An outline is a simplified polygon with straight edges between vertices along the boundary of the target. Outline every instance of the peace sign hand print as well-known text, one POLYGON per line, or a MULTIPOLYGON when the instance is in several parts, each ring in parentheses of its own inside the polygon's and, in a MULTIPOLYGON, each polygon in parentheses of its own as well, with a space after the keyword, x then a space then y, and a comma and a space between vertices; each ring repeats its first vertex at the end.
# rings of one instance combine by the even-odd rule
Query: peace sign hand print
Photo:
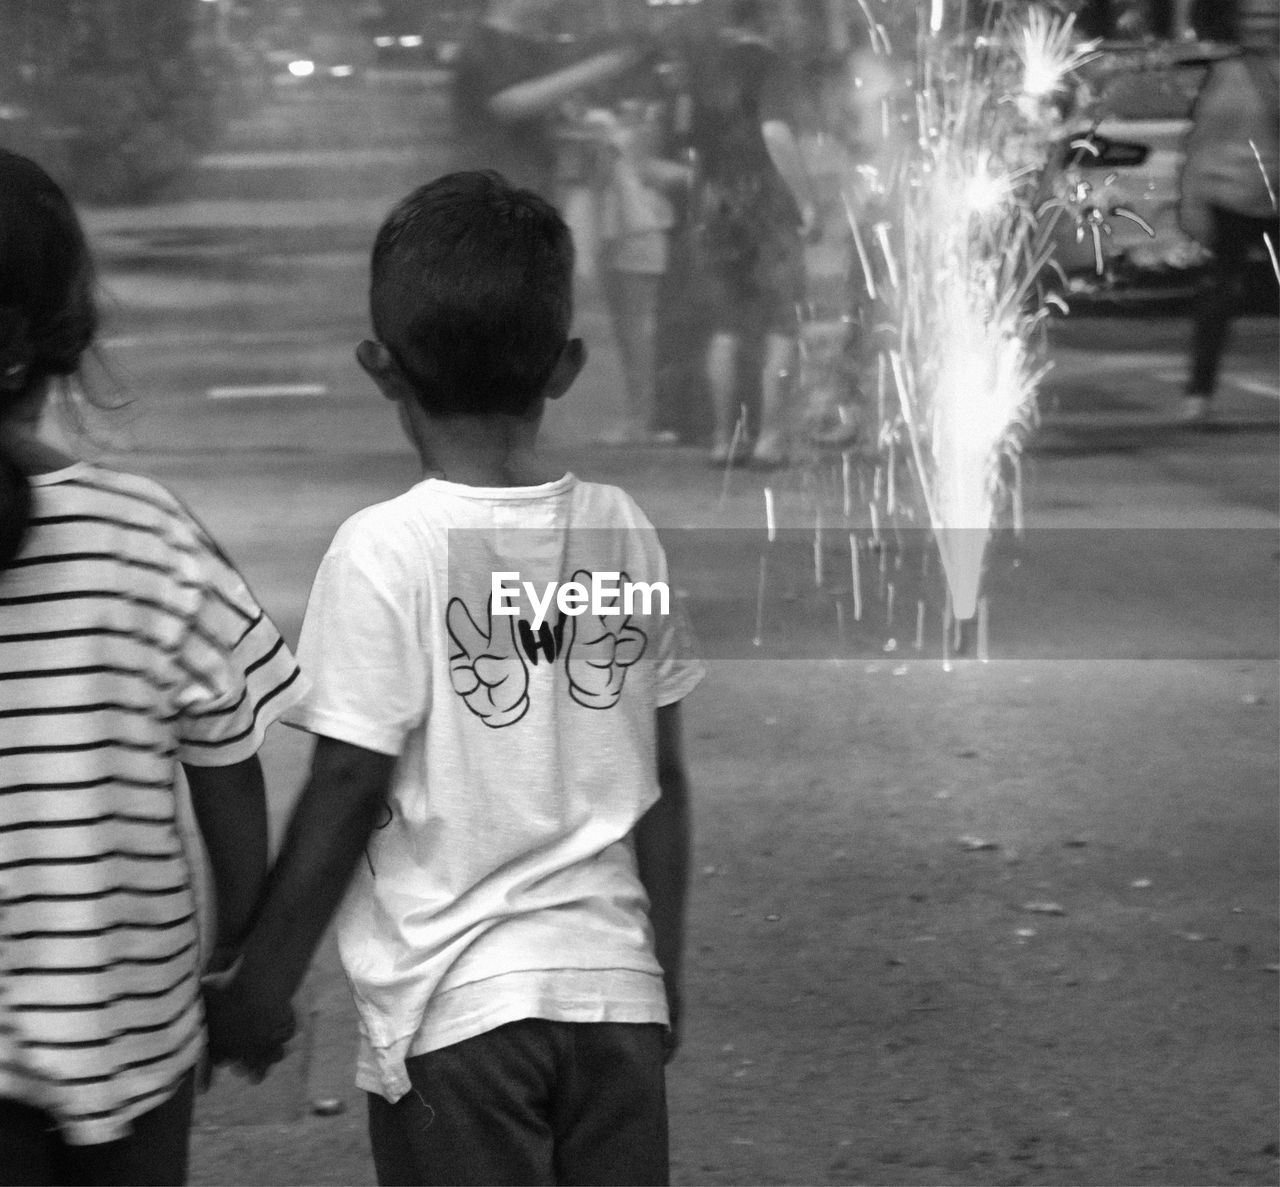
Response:
MULTIPOLYGON (((621 613, 599 616, 587 611, 570 619, 565 663, 571 697, 578 704, 591 709, 611 709, 620 701, 627 672, 643 655, 647 642, 646 633, 631 624, 629 615, 621 613)), ((574 573, 572 580, 590 586, 591 574, 580 570, 574 573)), ((624 583, 630 580, 625 572, 620 577, 624 583)))
POLYGON ((496 627, 488 602, 486 604, 487 630, 480 629, 463 601, 457 597, 450 599, 446 614, 446 624, 450 640, 450 674, 453 688, 472 712, 491 728, 501 728, 518 722, 529 709, 529 678, 516 636, 516 618, 510 618, 496 627))

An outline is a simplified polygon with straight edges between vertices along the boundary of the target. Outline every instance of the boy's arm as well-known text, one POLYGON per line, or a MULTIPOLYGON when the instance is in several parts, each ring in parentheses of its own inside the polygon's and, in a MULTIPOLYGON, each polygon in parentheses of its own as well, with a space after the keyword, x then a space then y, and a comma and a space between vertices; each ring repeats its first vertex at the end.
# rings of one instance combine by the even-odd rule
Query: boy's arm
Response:
POLYGON ((217 927, 211 968, 215 971, 230 964, 236 949, 247 931, 265 886, 268 868, 268 824, 264 780, 259 760, 254 756, 232 765, 208 767, 184 764, 193 810, 208 856, 215 891, 217 927))
POLYGON ((395 757, 322 736, 317 738, 310 776, 291 817, 278 859, 271 872, 266 897, 242 950, 242 961, 235 977, 226 989, 210 996, 210 1045, 215 1061, 238 1060, 261 1070, 279 1056, 279 1038, 290 1016, 290 1002, 302 982, 313 955, 347 887, 390 786, 395 757))
POLYGON ((683 755, 681 720, 679 702, 657 709, 657 760, 660 797, 640 821, 634 835, 639 876, 650 901, 650 917, 654 932, 656 957, 663 970, 671 1018, 668 1059, 679 1046, 685 914, 690 856, 691 821, 689 788, 683 755))

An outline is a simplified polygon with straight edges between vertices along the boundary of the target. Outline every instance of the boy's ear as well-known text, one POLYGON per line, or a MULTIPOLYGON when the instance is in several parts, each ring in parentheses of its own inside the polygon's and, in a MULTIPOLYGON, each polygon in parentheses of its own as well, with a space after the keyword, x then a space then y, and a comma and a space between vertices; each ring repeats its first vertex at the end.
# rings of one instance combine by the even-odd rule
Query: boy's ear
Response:
POLYGON ((565 394, 577 378, 587 361, 587 351, 584 341, 580 338, 570 338, 566 342, 554 367, 542 394, 544 399, 553 400, 565 394))
POLYGON ((356 348, 355 354, 359 364, 375 383, 386 398, 398 403, 413 398, 412 390, 401 374, 386 346, 377 340, 362 340, 356 348))

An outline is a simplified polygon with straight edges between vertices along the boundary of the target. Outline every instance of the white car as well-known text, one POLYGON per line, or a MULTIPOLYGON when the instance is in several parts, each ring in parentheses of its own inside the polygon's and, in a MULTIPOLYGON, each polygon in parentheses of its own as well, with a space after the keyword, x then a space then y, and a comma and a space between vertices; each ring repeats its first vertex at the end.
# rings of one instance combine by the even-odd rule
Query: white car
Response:
POLYGON ((272 84, 277 90, 306 89, 335 85, 355 85, 364 82, 373 51, 356 35, 317 31, 300 38, 298 44, 287 43, 270 46, 264 54, 272 84))
POLYGON ((1119 48, 1108 50, 1088 69, 1072 131, 1060 147, 1058 164, 1049 181, 1052 206, 1059 206, 1055 229, 1056 261, 1066 274, 1069 294, 1121 297, 1131 293, 1145 297, 1164 291, 1171 295, 1184 295, 1206 257, 1204 249, 1181 231, 1177 223, 1179 187, 1192 108, 1219 48, 1203 45, 1173 49, 1119 48))

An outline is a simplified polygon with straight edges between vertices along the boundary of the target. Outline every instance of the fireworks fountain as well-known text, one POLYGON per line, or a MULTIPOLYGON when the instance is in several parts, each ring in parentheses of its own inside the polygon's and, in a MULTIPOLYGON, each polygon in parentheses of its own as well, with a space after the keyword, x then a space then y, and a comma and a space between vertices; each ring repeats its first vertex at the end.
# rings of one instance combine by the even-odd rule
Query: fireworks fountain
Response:
POLYGON ((1036 10, 998 16, 981 35, 945 41, 946 5, 930 0, 919 52, 907 150, 883 182, 882 217, 868 230, 858 217, 856 199, 845 196, 857 259, 867 291, 885 324, 877 372, 890 376, 898 402, 878 409, 878 443, 887 463, 888 512, 894 514, 897 449, 908 450, 917 491, 941 557, 951 612, 959 620, 978 618, 984 556, 1002 498, 1005 473, 1019 474, 1017 455, 1034 414, 1036 388, 1046 368, 1039 360, 1040 326, 1049 306, 1039 287, 1051 254, 1052 205, 1041 202, 1043 173, 1060 132, 1054 99, 1069 73, 1088 59, 1095 46, 1076 42, 1072 19, 1036 10))
POLYGON ((923 653, 927 610, 938 571, 945 589, 943 665, 963 640, 986 659, 990 618, 983 583, 991 535, 1005 512, 1017 537, 1023 530, 1020 452, 1035 421, 1037 389, 1045 372, 1045 320, 1053 307, 1066 308, 1056 293, 1053 251, 1059 219, 1080 234, 1107 233, 1087 224, 1086 205, 1050 188, 1051 167, 1067 136, 1060 104, 1097 45, 1077 38, 1073 18, 1013 0, 983 5, 991 15, 981 30, 971 29, 965 0, 916 0, 915 63, 909 87, 890 32, 875 13, 902 14, 883 0, 855 0, 868 26, 863 59, 851 72, 859 150, 841 166, 841 195, 848 228, 851 301, 838 319, 814 320, 801 336, 801 386, 814 425, 812 464, 765 492, 766 541, 760 564, 754 645, 765 642, 765 602, 774 574, 788 569, 768 557, 778 547, 786 484, 797 479, 812 522, 813 585, 820 599, 834 600, 834 621, 842 650, 850 632, 886 630, 882 653, 898 653, 900 632, 923 653), (848 553, 839 564, 828 564, 827 547, 847 539, 848 553), (858 361, 841 347, 857 325, 858 361), (866 613, 873 598, 883 606, 883 615, 866 613), (840 449, 834 474, 832 448, 840 449))

